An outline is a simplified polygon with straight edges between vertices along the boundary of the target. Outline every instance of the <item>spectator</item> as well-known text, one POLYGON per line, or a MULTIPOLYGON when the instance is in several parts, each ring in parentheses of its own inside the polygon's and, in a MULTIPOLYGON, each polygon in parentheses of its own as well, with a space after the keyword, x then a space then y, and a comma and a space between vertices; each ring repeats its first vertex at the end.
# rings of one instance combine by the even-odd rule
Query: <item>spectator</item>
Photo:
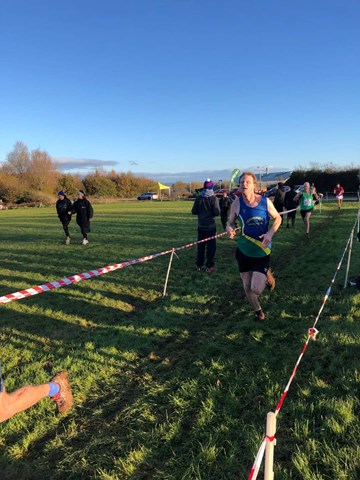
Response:
POLYGON ((58 199, 56 203, 56 209, 58 217, 62 224, 66 237, 65 243, 66 245, 70 244, 71 239, 69 229, 69 224, 71 220, 72 208, 72 204, 70 200, 63 191, 59 191, 58 195, 58 199))
MULTIPOLYGON (((198 216, 198 241, 200 241, 216 235, 216 230, 215 217, 220 215, 220 211, 219 202, 213 191, 214 183, 208 178, 204 183, 203 189, 200 195, 195 199, 191 214, 198 216)), ((211 273, 215 272, 215 265, 214 261, 216 250, 216 238, 203 242, 197 244, 197 257, 196 259, 197 271, 202 271, 205 259, 205 248, 206 250, 206 272, 211 273)))
POLYGON ((296 210, 298 206, 298 201, 293 200, 297 194, 294 185, 290 185, 290 191, 286 192, 284 201, 285 209, 290 211, 287 215, 287 228, 290 228, 290 222, 291 220, 291 225, 294 229, 295 224, 296 214, 296 210))
MULTIPOLYGON (((313 182, 310 187, 311 193, 313 194, 314 202, 314 206, 318 205, 322 200, 323 196, 324 196, 323 193, 318 192, 313 182)), ((320 204, 320 208, 321 210, 321 206, 320 204)))
POLYGON ((338 209, 340 209, 343 201, 344 190, 342 186, 339 184, 338 183, 334 189, 334 195, 336 196, 338 207, 338 209))
POLYGON ((235 221, 239 222, 241 232, 237 243, 236 256, 245 294, 254 311, 254 320, 264 320, 266 316, 261 307, 259 299, 267 283, 272 290, 275 286, 275 280, 269 268, 272 237, 281 225, 281 218, 271 201, 267 198, 255 193, 257 178, 252 172, 244 172, 240 180, 240 188, 242 195, 232 203, 227 228, 227 234, 231 239, 235 237, 235 221), (270 216, 274 219, 273 226, 269 228, 270 216))
MULTIPOLYGON (((275 208, 279 213, 284 211, 285 193, 284 183, 280 182, 278 184, 278 188, 276 191, 274 199, 274 206, 275 208)), ((283 216, 281 214, 281 225, 283 221, 283 216)))
POLYGON ((228 192, 223 192, 223 196, 220 198, 219 202, 220 212, 221 222, 223 226, 224 229, 226 229, 227 220, 230 207, 230 199, 227 193, 228 192))
POLYGON ((44 398, 49 397, 56 403, 57 411, 62 414, 70 410, 73 404, 73 399, 70 386, 68 380, 68 373, 65 371, 60 371, 51 379, 49 383, 33 386, 28 385, 9 393, 5 391, 3 379, 1 373, 1 366, 0 368, 0 422, 7 420, 16 414, 29 408, 37 403, 44 398))
POLYGON ((76 214, 76 219, 77 223, 80 227, 81 233, 83 236, 82 244, 86 246, 89 242, 88 238, 88 234, 90 231, 90 221, 93 216, 93 208, 91 204, 87 199, 83 191, 79 190, 77 194, 77 198, 74 202, 72 211, 76 214))

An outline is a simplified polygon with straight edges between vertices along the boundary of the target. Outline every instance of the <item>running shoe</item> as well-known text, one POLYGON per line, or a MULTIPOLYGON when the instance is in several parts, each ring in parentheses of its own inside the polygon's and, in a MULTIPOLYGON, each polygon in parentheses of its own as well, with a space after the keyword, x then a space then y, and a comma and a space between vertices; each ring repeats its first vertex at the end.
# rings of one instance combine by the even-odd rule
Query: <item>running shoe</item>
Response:
POLYGON ((65 413, 70 410, 73 404, 73 399, 70 385, 68 379, 68 373, 65 371, 59 371, 50 381, 59 385, 60 389, 58 393, 50 398, 56 403, 58 413, 65 413))
POLYGON ((273 291, 275 287, 276 281, 271 269, 268 269, 266 276, 267 276, 267 285, 271 291, 273 291))

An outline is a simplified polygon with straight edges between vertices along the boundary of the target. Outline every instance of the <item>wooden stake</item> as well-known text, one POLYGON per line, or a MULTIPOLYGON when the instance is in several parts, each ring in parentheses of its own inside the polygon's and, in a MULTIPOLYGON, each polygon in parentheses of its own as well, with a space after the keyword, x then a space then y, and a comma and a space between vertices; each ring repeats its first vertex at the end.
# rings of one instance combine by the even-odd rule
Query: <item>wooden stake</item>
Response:
POLYGON ((276 444, 275 434, 276 432, 276 415, 272 412, 267 413, 266 436, 266 442, 265 463, 265 467, 264 480, 274 480, 273 464, 274 462, 274 447, 276 444))
POLYGON ((162 298, 164 298, 166 295, 168 281, 169 275, 171 268, 173 257, 175 252, 175 248, 173 248, 172 251, 169 262, 166 278, 165 282, 164 287, 162 298))

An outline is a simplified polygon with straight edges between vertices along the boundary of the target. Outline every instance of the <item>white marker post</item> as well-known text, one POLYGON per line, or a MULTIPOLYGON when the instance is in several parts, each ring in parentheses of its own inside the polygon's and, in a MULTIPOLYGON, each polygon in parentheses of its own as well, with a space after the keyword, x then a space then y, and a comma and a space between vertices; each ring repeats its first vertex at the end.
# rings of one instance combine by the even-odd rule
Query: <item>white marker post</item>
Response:
POLYGON ((348 276, 350 265, 352 250, 353 239, 354 233, 354 226, 351 233, 350 243, 349 247, 347 263, 345 279, 344 284, 344 289, 346 289, 348 282, 348 276))
POLYGON ((272 412, 267 413, 266 436, 266 442, 265 461, 265 465, 264 480, 274 480, 273 464, 274 462, 274 448, 276 444, 275 434, 276 432, 276 415, 272 412))
POLYGON ((162 298, 165 298, 166 294, 167 287, 169 275, 171 268, 173 257, 175 253, 175 248, 173 248, 171 254, 167 271, 166 279, 165 281, 163 293, 162 298))

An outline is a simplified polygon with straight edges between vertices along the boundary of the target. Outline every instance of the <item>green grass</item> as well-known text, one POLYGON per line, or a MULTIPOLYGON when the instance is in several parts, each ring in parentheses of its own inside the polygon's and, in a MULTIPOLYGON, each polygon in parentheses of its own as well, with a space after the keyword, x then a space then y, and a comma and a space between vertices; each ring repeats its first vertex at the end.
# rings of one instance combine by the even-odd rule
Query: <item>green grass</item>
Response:
MULTIPOLYGON (((334 274, 356 218, 358 205, 347 203, 340 212, 331 204, 323 206, 322 214, 315 210, 311 220, 311 238, 306 240, 300 215, 294 230, 281 229, 274 239, 272 263, 277 279, 277 287, 273 293, 265 292, 261 303, 269 318, 263 323, 255 323, 242 291, 234 255, 235 243, 225 238, 218 239, 216 257, 217 273, 210 275, 195 272, 196 246, 179 252, 173 261, 166 299, 162 296, 169 255, 62 288, 0 306, 0 343, 7 390, 11 391, 25 384, 45 382, 59 369, 69 369, 76 405, 69 415, 57 418, 52 402, 46 400, 0 425, 0 468, 2 480, 69 479, 134 480, 242 480, 247 478, 264 433, 267 411, 273 411, 287 383, 334 274)), ((360 406, 360 295, 356 289, 343 289, 346 257, 317 326, 320 331, 316 341, 309 344, 278 418, 275 454, 275 478, 311 480, 360 479, 359 414, 360 406)), ((50 281, 190 243, 196 239, 196 218, 190 214, 191 202, 151 202, 96 205, 89 246, 83 248, 77 225, 71 222, 72 246, 63 245, 63 233, 53 208, 0 211, 0 296, 50 281)), ((350 275, 360 274, 360 243, 354 241, 350 275)))

